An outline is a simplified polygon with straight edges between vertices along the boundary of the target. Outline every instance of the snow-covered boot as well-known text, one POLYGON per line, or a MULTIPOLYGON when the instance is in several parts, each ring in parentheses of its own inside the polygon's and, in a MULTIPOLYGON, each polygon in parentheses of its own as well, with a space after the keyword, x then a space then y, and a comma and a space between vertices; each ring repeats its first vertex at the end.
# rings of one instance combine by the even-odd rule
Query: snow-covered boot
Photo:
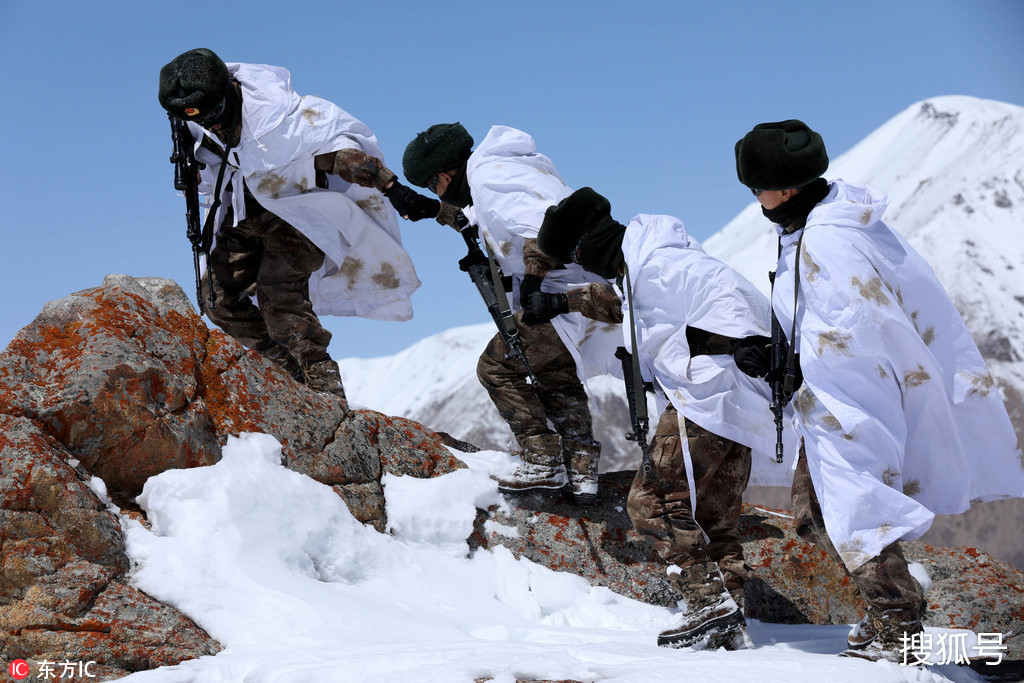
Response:
POLYGON ((593 440, 589 441, 570 440, 566 439, 563 443, 563 454, 568 472, 568 477, 573 497, 576 503, 581 506, 595 505, 597 501, 598 485, 598 469, 600 454, 600 445, 593 440))
POLYGON ((345 394, 341 379, 339 366, 334 360, 326 359, 308 365, 303 368, 306 387, 321 393, 330 393, 345 399, 345 394))
POLYGON ((560 439, 557 433, 519 438, 519 444, 522 450, 517 453, 523 461, 512 471, 497 477, 499 491, 512 494, 533 493, 555 493, 560 491, 569 483, 561 455, 560 439))
POLYGON ((917 660, 913 653, 920 649, 921 643, 913 643, 913 636, 923 632, 919 611, 911 609, 901 609, 879 610, 869 607, 867 613, 848 635, 848 649, 840 653, 840 656, 861 658, 875 661, 882 660, 898 663, 914 664, 917 660))
POLYGON ((674 566, 668 569, 669 582, 682 594, 686 607, 678 624, 658 635, 657 644, 663 647, 709 649, 725 648, 731 650, 752 648, 753 644, 746 632, 746 623, 742 611, 725 587, 723 578, 717 564, 706 560, 681 569, 674 566))

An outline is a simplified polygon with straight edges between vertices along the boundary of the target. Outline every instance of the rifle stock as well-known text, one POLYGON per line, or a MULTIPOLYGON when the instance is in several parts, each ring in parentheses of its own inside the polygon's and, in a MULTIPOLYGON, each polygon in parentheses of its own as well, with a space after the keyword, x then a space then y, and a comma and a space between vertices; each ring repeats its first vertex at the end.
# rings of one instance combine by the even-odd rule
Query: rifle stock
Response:
MULTIPOLYGON (((172 145, 172 153, 170 160, 174 165, 174 188, 183 193, 186 201, 186 235, 192 246, 194 268, 196 280, 196 299, 200 315, 204 314, 206 310, 202 293, 200 256, 204 254, 209 255, 210 240, 205 234, 201 223, 198 184, 198 166, 193 153, 193 139, 184 121, 168 112, 171 127, 172 145)), ((214 307, 212 279, 209 283, 210 295, 210 308, 214 307)))

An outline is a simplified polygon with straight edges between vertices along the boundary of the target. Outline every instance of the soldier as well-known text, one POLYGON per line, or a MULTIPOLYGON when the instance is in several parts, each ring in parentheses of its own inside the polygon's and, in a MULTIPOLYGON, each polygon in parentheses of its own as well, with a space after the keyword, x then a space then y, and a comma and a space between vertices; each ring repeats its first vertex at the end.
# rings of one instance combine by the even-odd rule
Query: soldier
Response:
POLYGON ((766 409, 767 387, 740 373, 732 356, 737 340, 768 331, 767 299, 738 273, 704 252, 699 243, 688 235, 682 222, 672 216, 638 215, 626 227, 612 218, 608 200, 589 188, 582 188, 547 210, 537 241, 542 251, 559 262, 574 263, 603 278, 619 277, 623 291, 624 338, 631 345, 630 325, 635 326, 637 356, 644 380, 652 383, 661 415, 650 449, 650 471, 638 470, 629 494, 627 510, 638 532, 652 540, 657 553, 669 564, 669 580, 687 603, 679 624, 658 635, 659 646, 741 649, 752 646, 745 630, 743 585, 750 576, 738 537, 740 508, 751 470, 751 446, 765 459, 775 448, 775 431, 771 413, 766 409))
POLYGON ((420 285, 410 259, 402 247, 396 217, 380 193, 395 178, 383 165, 377 139, 365 125, 330 102, 293 92, 288 71, 276 66, 224 62, 211 50, 200 48, 185 52, 160 69, 159 102, 170 114, 186 121, 195 143, 194 153, 201 166, 200 192, 211 200, 207 221, 213 220, 213 246, 207 262, 213 292, 203 277, 204 295, 214 302, 207 310, 210 320, 241 343, 272 360, 312 389, 344 396, 339 367, 326 351, 332 335, 320 323, 318 314, 351 315, 388 320, 408 320, 412 314, 410 295, 420 285))
POLYGON ((900 235, 882 221, 889 198, 872 188, 822 179, 829 163, 822 137, 799 120, 759 124, 735 144, 738 180, 751 189, 780 236, 780 254, 771 305, 792 346, 785 367, 772 369, 764 338, 748 340, 742 367, 754 377, 783 371, 795 378, 798 389, 793 399, 801 445, 792 490, 798 533, 824 548, 849 573, 868 605, 867 614, 849 635, 846 656, 904 661, 914 637, 922 632, 923 592, 911 575, 898 540, 916 538, 928 529, 935 513, 962 513, 974 501, 1024 495, 1024 461, 1003 403, 968 329, 929 266, 900 235))
POLYGON ((474 152, 472 137, 460 123, 435 125, 420 134, 406 148, 403 159, 404 175, 411 184, 428 189, 441 198, 437 221, 459 227, 465 223, 454 218, 462 213, 471 225, 477 225, 487 249, 499 265, 509 291, 522 344, 538 382, 531 386, 524 364, 512 356, 498 334, 480 356, 477 374, 517 441, 522 461, 513 471, 499 478, 499 489, 507 493, 539 493, 545 496, 569 486, 577 504, 592 504, 597 500, 600 445, 594 437, 584 378, 615 371, 614 350, 620 326, 589 320, 577 311, 591 306, 618 311, 618 302, 608 281, 571 264, 566 268, 541 254, 535 243, 545 208, 570 193, 549 158, 537 152, 532 136, 507 126, 494 126, 474 152), (536 306, 523 312, 535 294, 536 306), (570 300, 567 291, 583 287, 570 300))

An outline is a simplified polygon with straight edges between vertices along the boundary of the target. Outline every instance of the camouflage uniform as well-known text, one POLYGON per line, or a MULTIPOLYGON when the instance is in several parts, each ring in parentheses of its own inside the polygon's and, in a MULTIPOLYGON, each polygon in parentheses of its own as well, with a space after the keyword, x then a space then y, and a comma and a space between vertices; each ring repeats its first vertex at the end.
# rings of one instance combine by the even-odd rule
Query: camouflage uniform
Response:
MULTIPOLYGON (((887 546, 878 554, 852 572, 846 572, 858 588, 868 605, 868 614, 849 635, 850 648, 862 649, 881 633, 889 632, 896 639, 905 632, 912 635, 923 630, 919 620, 926 606, 920 588, 911 575, 900 544, 897 540, 887 546), (887 622, 896 620, 903 627, 899 629, 887 622)), ((799 536, 823 549, 845 570, 845 565, 827 533, 819 504, 809 471, 802 441, 792 483, 792 504, 796 531, 799 536)), ((899 642, 887 643, 891 650, 899 642)))
MULTIPOLYGON (((322 326, 309 296, 309 279, 324 263, 325 253, 294 227, 262 206, 247 188, 243 188, 246 216, 235 225, 233 209, 228 206, 220 223, 215 246, 209 255, 208 266, 211 277, 202 279, 203 296, 209 300, 209 279, 213 280, 214 306, 207 309, 209 319, 233 338, 281 366, 297 380, 318 391, 326 391, 345 397, 339 369, 327 351, 332 334, 322 326)), ((393 180, 395 176, 379 160, 356 149, 347 148, 315 156, 316 186, 327 188, 326 174, 331 173, 363 186, 379 186, 393 180)), ((241 125, 233 128, 231 140, 224 129, 211 131, 221 142, 232 147, 240 143, 241 125)), ((218 155, 221 151, 205 137, 201 144, 218 155)))
MULTIPOLYGON (((524 365, 518 359, 509 356, 509 350, 499 335, 495 335, 485 349, 478 362, 477 375, 502 417, 508 424, 519 445, 524 461, 548 466, 555 462, 563 463, 568 471, 597 475, 601 445, 594 437, 587 395, 578 377, 575 361, 550 322, 528 325, 522 323, 522 311, 514 315, 523 349, 538 380, 537 387, 529 385, 524 365)), ((570 310, 609 317, 621 319, 621 305, 610 285, 596 283, 569 293, 570 310)))
POLYGON ((637 471, 628 498, 628 512, 637 531, 652 541, 657 552, 668 563, 684 567, 710 561, 718 564, 728 590, 736 594, 751 576, 737 535, 743 493, 748 483, 751 465, 751 449, 713 434, 687 419, 685 425, 696 491, 696 515, 691 508, 689 486, 680 438, 677 410, 670 404, 661 416, 649 450, 651 472, 637 471), (706 544, 702 537, 701 530, 710 538, 706 544))
MULTIPOLYGON (((246 192, 246 217, 234 226, 230 208, 223 222, 208 264, 213 282, 215 305, 206 312, 212 322, 247 347, 256 350, 293 373, 329 358, 327 348, 332 336, 320 323, 309 297, 309 277, 324 263, 324 253, 288 223, 265 209, 246 192), (256 296, 258 307, 249 298, 256 296)), ((203 277, 204 296, 208 296, 208 279, 203 277)))

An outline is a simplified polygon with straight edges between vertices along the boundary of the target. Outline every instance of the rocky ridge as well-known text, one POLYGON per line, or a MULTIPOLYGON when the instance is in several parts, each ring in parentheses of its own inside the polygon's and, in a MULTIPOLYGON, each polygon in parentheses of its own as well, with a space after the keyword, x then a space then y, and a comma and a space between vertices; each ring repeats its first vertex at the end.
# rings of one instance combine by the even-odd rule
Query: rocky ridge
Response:
MULTIPOLYGON (((333 487, 358 519, 380 530, 387 528, 381 482, 383 472, 423 477, 438 476, 463 466, 447 439, 410 421, 360 409, 350 413, 340 398, 312 393, 272 365, 219 332, 207 329, 178 286, 168 280, 111 275, 101 285, 50 303, 0 356, 0 659, 96 661, 92 680, 105 680, 218 652, 220 645, 186 615, 134 589, 119 516, 143 514, 133 502, 148 477, 167 469, 216 463, 228 435, 261 431, 278 438, 288 467, 333 487)), ((552 569, 573 572, 624 595, 659 604, 673 604, 661 563, 632 529, 623 505, 632 472, 604 474, 599 505, 586 511, 561 503, 539 510, 503 506, 480 512, 470 543, 476 549, 501 545, 552 569)), ((822 553, 794 536, 786 515, 746 506, 742 530, 747 556, 758 577, 750 586, 750 616, 766 621, 826 624, 855 622, 864 608, 848 580, 822 553)), ((908 545, 908 555, 931 573, 928 624, 1007 634, 1007 658, 1024 659, 1024 573, 973 548, 938 549, 919 542, 908 545)))

